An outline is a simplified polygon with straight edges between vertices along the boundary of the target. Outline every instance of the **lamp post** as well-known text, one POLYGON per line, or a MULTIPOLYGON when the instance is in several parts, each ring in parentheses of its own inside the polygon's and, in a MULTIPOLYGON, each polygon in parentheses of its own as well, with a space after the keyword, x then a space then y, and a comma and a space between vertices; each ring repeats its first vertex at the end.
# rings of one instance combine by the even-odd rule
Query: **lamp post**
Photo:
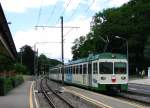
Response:
POLYGON ((115 36, 115 38, 120 39, 121 39, 125 40, 126 44, 126 49, 127 47, 126 51, 127 50, 126 52, 127 58, 128 61, 128 43, 127 39, 124 38, 119 36, 115 36))

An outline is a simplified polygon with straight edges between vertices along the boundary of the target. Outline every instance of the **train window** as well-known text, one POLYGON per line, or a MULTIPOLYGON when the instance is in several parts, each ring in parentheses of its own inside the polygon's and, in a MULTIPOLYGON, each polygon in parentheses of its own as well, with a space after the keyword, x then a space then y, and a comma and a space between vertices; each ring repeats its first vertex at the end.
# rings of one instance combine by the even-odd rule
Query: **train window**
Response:
POLYGON ((88 65, 88 74, 91 74, 92 72, 92 64, 90 62, 88 65))
POLYGON ((68 74, 68 70, 69 72, 68 68, 69 69, 67 66, 66 70, 66 74, 68 74))
POLYGON ((93 63, 93 74, 97 74, 98 72, 97 63, 93 63))
POLYGON ((100 62, 99 64, 100 70, 99 68, 100 72, 98 73, 103 74, 113 74, 113 63, 111 62, 100 62))
POLYGON ((80 65, 78 65, 78 74, 80 74, 80 65))
POLYGON ((83 74, 86 74, 87 69, 87 65, 85 63, 83 66, 83 74))
POLYGON ((74 66, 72 66, 72 74, 74 74, 74 66))
POLYGON ((76 74, 76 66, 74 66, 74 74, 76 74))
MULTIPOLYGON (((66 66, 64 69, 64 75, 66 72, 66 66)), ((61 72, 60 71, 60 73, 61 73, 61 72)))
POLYGON ((127 70, 126 72, 126 63, 116 62, 114 64, 114 73, 117 74, 126 74, 127 70))
POLYGON ((80 65, 80 74, 82 74, 82 65, 80 65))
POLYGON ((78 66, 76 64, 76 74, 78 74, 78 66))
POLYGON ((70 68, 70 72, 68 73, 72 74, 72 65, 70 68))

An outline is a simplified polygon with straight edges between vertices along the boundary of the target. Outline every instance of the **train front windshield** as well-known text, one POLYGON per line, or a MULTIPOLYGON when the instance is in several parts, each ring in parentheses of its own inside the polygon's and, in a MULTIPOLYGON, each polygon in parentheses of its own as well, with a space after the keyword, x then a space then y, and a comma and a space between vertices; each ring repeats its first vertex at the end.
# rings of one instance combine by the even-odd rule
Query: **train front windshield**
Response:
POLYGON ((113 63, 111 62, 100 62, 99 64, 100 70, 100 74, 113 74, 113 63))
POLYGON ((127 72, 126 66, 127 68, 126 63, 119 62, 115 62, 114 65, 114 73, 117 74, 126 74, 127 72))

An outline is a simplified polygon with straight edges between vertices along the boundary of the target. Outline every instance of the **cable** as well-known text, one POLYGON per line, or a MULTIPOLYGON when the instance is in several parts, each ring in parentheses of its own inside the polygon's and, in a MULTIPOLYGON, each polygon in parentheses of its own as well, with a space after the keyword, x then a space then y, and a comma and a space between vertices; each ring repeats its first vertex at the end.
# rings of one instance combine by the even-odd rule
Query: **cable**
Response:
POLYGON ((43 2, 45 0, 41 0, 41 5, 39 10, 38 17, 36 25, 38 25, 40 20, 42 8, 43 2))
MULTIPOLYGON (((55 5, 52 10, 50 15, 46 23, 47 26, 49 21, 49 20, 53 18, 52 17, 56 9, 56 5, 55 5)), ((56 2, 56 4, 57 4, 57 3, 56 2)))
POLYGON ((74 28, 72 28, 69 30, 68 31, 64 36, 64 37, 68 35, 72 30, 74 28))
POLYGON ((76 12, 79 7, 81 3, 81 1, 80 1, 77 6, 77 9, 74 10, 70 16, 71 17, 67 20, 70 20, 76 12))
MULTIPOLYGON (((71 0, 69 0, 63 12, 62 12, 60 16, 63 16, 66 10, 71 2, 71 0)), ((59 17, 57 21, 56 19, 56 24, 58 22, 60 18, 59 17)))
POLYGON ((89 5, 85 11, 87 13, 91 7, 95 2, 95 0, 93 0, 91 4, 89 5))
POLYGON ((63 16, 70 3, 71 3, 71 0, 69 0, 69 1, 66 6, 65 8, 67 8, 65 9, 64 10, 61 15, 62 16, 63 16))

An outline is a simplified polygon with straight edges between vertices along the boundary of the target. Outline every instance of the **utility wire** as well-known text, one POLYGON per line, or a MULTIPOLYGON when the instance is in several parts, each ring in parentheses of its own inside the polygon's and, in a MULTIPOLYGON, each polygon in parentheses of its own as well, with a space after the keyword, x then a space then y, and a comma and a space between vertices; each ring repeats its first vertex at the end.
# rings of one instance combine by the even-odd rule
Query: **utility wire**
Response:
POLYGON ((68 31, 64 36, 64 37, 68 35, 72 30, 74 28, 72 28, 69 30, 68 31))
POLYGON ((70 16, 69 20, 73 17, 77 10, 81 4, 81 0, 78 4, 77 8, 74 10, 70 16))
POLYGON ((52 10, 50 15, 46 23, 47 26, 49 21, 51 19, 52 19, 53 16, 56 9, 56 4, 58 3, 56 3, 52 10))
POLYGON ((42 9, 43 1, 45 0, 41 0, 41 5, 38 13, 38 17, 36 25, 38 25, 40 20, 42 9))
POLYGON ((61 15, 62 16, 63 16, 66 10, 71 2, 71 0, 69 0, 69 1, 66 6, 64 10, 61 15))
POLYGON ((85 11, 85 13, 89 13, 88 12, 91 7, 95 2, 95 0, 92 0, 91 4, 89 5, 85 11))
MULTIPOLYGON (((71 0, 69 0, 64 10, 63 11, 60 16, 63 16, 64 15, 66 10, 70 4, 71 2, 71 0)), ((56 24, 60 19, 59 17, 57 21, 56 19, 56 24)))

